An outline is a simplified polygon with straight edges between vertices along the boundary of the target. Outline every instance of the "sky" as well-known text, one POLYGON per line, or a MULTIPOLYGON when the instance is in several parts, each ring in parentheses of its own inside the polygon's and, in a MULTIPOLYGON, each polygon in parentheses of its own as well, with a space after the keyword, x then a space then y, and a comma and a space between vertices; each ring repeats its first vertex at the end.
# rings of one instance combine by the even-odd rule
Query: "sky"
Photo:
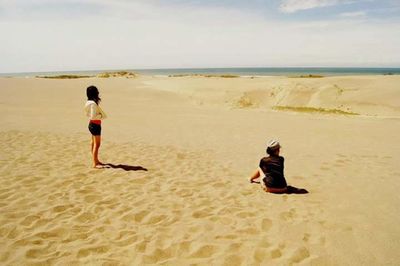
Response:
POLYGON ((400 0, 218 0, 140 0, 0 0, 0 73, 120 69, 175 68, 242 67, 400 67, 400 0))

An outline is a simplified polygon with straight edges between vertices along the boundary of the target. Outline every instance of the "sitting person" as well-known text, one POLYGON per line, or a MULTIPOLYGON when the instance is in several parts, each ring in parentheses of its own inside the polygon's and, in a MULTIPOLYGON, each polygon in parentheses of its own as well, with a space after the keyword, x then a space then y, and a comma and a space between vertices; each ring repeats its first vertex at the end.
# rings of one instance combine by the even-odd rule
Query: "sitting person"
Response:
POLYGON ((269 156, 265 157, 261 159, 259 165, 259 169, 251 176, 250 181, 252 183, 256 182, 254 180, 260 177, 260 176, 264 176, 260 182, 264 190, 264 191, 272 193, 294 193, 301 194, 308 193, 308 191, 304 189, 299 189, 288 185, 284 176, 284 157, 280 156, 280 149, 281 147, 278 141, 274 140, 269 142, 266 152, 269 156))

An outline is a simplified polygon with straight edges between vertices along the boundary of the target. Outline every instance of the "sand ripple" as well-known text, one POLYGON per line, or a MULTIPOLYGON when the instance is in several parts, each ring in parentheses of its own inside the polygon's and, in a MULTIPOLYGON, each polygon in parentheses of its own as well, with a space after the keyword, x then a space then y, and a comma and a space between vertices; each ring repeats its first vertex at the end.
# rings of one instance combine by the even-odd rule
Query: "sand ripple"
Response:
POLYGON ((301 204, 293 200, 289 205, 287 196, 271 196, 248 184, 244 178, 214 162, 212 153, 178 150, 172 147, 160 147, 139 143, 104 143, 102 150, 103 159, 114 164, 123 164, 145 167, 148 171, 126 171, 116 168, 97 170, 89 168, 89 147, 86 135, 67 136, 44 133, 9 131, 0 133, 2 155, 0 167, 1 185, 0 198, 0 263, 4 265, 52 265, 56 264, 67 265, 80 264, 103 265, 156 264, 182 265, 211 263, 221 265, 241 265, 269 263, 286 264, 317 261, 329 262, 315 253, 316 248, 323 249, 323 234, 320 230, 327 224, 323 219, 323 212, 318 203, 302 200, 301 204), (313 214, 318 214, 319 220, 313 220, 313 214), (272 209, 272 204, 278 207, 272 209))

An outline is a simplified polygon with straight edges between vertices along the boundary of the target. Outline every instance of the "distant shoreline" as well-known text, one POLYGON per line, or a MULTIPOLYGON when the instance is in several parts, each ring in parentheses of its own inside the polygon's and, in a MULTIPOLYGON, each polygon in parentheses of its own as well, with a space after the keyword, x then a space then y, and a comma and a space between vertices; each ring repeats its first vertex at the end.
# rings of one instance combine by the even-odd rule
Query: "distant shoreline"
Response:
MULTIPOLYGON (((378 68, 367 67, 369 68, 347 67, 265 67, 261 68, 182 68, 160 69, 123 69, 123 71, 133 72, 138 74, 147 75, 183 76, 186 75, 224 75, 247 76, 302 76, 309 75, 332 76, 365 75, 400 75, 400 68, 390 68, 386 67, 378 68)), ((0 77, 27 77, 46 76, 69 75, 75 75, 94 76, 106 72, 117 72, 122 70, 117 69, 115 70, 99 70, 77 71, 61 71, 39 72, 4 73, 0 73, 0 77)))

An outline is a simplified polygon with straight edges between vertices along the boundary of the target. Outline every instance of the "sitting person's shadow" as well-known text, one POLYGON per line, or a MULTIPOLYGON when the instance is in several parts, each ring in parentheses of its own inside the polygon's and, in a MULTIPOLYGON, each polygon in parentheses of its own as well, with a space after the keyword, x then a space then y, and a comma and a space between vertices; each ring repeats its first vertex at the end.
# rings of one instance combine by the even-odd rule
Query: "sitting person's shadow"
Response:
POLYGON ((299 188, 291 186, 287 186, 287 192, 286 190, 285 194, 305 194, 309 193, 306 189, 302 188, 299 188))
POLYGON ((116 165, 111 163, 106 163, 102 165, 104 166, 102 167, 107 168, 122 169, 126 171, 147 171, 149 170, 141 166, 136 166, 120 164, 116 165))
MULTIPOLYGON (((278 194, 305 194, 309 193, 306 189, 302 188, 299 188, 288 185, 286 191, 284 192, 271 192, 269 193, 278 194)), ((255 183, 260 184, 260 181, 252 181, 252 183, 255 183)))

